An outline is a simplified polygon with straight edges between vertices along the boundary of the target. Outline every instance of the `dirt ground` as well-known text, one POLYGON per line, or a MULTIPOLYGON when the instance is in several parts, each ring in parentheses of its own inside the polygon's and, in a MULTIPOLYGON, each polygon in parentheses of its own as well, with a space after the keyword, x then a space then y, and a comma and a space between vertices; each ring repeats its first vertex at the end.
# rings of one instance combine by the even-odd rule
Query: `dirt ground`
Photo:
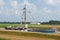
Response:
POLYGON ((12 40, 54 40, 54 39, 42 38, 30 37, 19 36, 9 35, 4 34, 0 34, 0 38, 4 38, 12 40))
MULTIPOLYGON (((0 34, 0 38, 4 38, 12 40, 56 40, 54 39, 42 38, 32 37, 28 37, 20 36, 12 35, 4 34, 0 34)), ((1 30, 4 31, 8 31, 3 28, 0 28, 0 32, 1 30)), ((16 30, 11 30, 14 31, 16 30)), ((11 31, 10 29, 9 31, 11 31)), ((19 32, 18 30, 17 32, 19 32)))

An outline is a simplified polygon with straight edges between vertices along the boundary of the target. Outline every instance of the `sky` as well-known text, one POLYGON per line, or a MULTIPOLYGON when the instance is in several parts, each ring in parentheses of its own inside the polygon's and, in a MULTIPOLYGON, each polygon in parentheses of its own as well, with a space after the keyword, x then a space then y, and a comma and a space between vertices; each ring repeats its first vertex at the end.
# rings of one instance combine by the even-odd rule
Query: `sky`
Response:
POLYGON ((27 11, 26 15, 27 14, 26 18, 27 16, 27 21, 36 21, 43 22, 51 20, 60 20, 60 0, 0 0, 0 22, 21 22, 22 20, 22 18, 23 14, 22 16, 23 12, 24 4, 26 4, 26 10, 27 8, 26 12, 27 11))

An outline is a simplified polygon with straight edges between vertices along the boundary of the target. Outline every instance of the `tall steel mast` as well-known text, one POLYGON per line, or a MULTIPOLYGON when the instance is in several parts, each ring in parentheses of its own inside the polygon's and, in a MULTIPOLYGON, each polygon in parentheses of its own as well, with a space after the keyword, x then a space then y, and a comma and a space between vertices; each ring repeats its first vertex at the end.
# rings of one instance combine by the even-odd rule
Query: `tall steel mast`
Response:
POLYGON ((25 3, 23 10, 23 21, 25 25, 26 23, 26 5, 25 3))
POLYGON ((26 7, 27 3, 26 5, 27 0, 25 0, 24 3, 23 14, 23 18, 24 28, 26 28, 27 30, 28 26, 26 23, 26 7))

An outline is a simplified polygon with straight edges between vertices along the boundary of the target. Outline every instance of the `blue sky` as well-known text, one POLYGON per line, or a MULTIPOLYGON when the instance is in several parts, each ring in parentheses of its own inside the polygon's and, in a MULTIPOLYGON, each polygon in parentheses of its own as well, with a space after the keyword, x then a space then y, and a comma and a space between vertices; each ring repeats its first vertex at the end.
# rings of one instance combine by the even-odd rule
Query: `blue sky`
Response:
MULTIPOLYGON (((26 0, 26 2, 25 1, 27 8, 27 21, 40 21, 40 22, 52 20, 60 20, 60 0, 26 0)), ((25 0, 0 0, 0 21, 2 22, 6 21, 6 22, 10 21, 11 22, 18 22, 22 21, 22 18, 23 10, 22 10, 24 6, 24 2, 25 0)))

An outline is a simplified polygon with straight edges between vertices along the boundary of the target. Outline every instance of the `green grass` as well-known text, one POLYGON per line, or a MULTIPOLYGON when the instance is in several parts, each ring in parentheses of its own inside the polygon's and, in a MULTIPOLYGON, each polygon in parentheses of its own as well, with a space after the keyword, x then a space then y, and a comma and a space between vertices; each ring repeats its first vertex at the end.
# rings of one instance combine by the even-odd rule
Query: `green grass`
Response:
POLYGON ((8 39, 2 38, 0 38, 0 40, 6 40, 8 39))
MULTIPOLYGON (((42 25, 32 24, 28 24, 28 28, 32 28, 33 30, 33 28, 38 29, 51 29, 53 27, 60 26, 60 25, 42 25)), ((3 28, 7 26, 14 26, 19 27, 17 26, 24 27, 24 24, 0 24, 0 28, 3 28)))
MULTIPOLYGON (((41 25, 33 24, 29 24, 28 27, 30 28, 34 28, 35 27, 36 28, 47 27, 59 26, 60 26, 60 25, 41 25)), ((24 25, 20 24, 0 24, 0 28, 3 28, 7 26, 17 26, 24 27, 24 25)))
POLYGON ((0 28, 3 28, 7 26, 22 26, 19 24, 0 24, 0 28))
POLYGON ((13 32, 9 31, 11 32, 5 31, 0 31, 0 35, 1 34, 13 35, 21 36, 28 37, 34 37, 38 38, 36 37, 41 38, 48 38, 53 39, 60 40, 60 36, 55 35, 51 35, 45 34, 35 33, 23 32, 13 32))

